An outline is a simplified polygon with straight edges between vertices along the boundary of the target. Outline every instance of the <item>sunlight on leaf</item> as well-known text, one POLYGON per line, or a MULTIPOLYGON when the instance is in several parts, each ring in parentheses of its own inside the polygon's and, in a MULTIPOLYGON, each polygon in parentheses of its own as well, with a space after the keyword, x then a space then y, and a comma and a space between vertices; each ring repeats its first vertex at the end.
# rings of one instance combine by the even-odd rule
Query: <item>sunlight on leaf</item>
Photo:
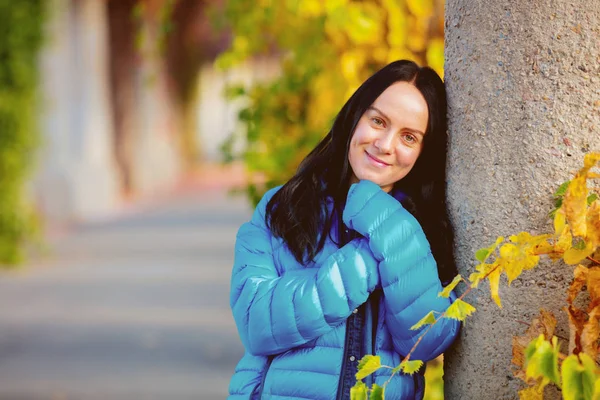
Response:
POLYGON ((423 364, 423 361, 419 360, 410 360, 408 361, 403 361, 400 365, 402 371, 406 374, 412 375, 413 374, 419 370, 423 364))
POLYGON ((458 320, 463 321, 471 314, 476 311, 476 308, 460 299, 457 299, 452 303, 446 311, 445 317, 458 320))
POLYGON ((381 361, 380 356, 366 355, 360 361, 358 365, 358 371, 356 374, 356 379, 359 380, 363 379, 371 374, 381 368, 381 361))
POLYGON ((451 283, 444 288, 443 291, 437 295, 445 298, 448 298, 450 295, 452 291, 462 280, 462 276, 459 274, 453 279, 451 283))
POLYGON ((409 329, 412 330, 416 330, 422 327, 422 326, 435 323, 436 319, 434 314, 432 310, 429 313, 409 329))
POLYGON ((498 269, 489 274, 488 280, 489 279, 490 286, 491 296, 494 301, 498 306, 498 307, 502 308, 501 300, 499 296, 499 285, 500 281, 501 269, 498 269))
POLYGON ((565 210, 566 219, 571 228, 574 235, 585 237, 587 232, 586 225, 587 200, 588 192, 585 176, 578 175, 575 179, 572 180, 564 197, 564 201, 563 206, 565 210))
POLYGON ((367 390, 367 386, 361 381, 357 381, 357 382, 350 390, 350 399, 353 400, 368 400, 367 390))
POLYGON ((380 386, 376 384, 373 384, 371 392, 369 398, 369 400, 384 400, 384 396, 385 388, 380 386))
POLYGON ((525 351, 526 361, 526 377, 536 379, 541 377, 550 381, 560 386, 560 380, 558 366, 558 342, 556 337, 553 337, 551 342, 545 340, 544 335, 540 334, 538 338, 531 342, 525 351))

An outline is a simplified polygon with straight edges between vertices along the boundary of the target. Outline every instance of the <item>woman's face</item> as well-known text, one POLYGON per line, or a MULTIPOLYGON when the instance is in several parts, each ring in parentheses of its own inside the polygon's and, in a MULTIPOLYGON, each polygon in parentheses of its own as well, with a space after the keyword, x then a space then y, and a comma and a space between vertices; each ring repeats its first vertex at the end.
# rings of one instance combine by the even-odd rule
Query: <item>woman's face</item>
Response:
POLYGON ((386 89, 364 113, 358 123, 350 143, 348 158, 353 173, 350 183, 355 183, 361 180, 369 180, 377 184, 388 193, 391 189, 393 184, 405 177, 413 167, 422 150, 424 137, 428 122, 428 107, 423 95, 412 83, 400 81, 393 84, 386 89))

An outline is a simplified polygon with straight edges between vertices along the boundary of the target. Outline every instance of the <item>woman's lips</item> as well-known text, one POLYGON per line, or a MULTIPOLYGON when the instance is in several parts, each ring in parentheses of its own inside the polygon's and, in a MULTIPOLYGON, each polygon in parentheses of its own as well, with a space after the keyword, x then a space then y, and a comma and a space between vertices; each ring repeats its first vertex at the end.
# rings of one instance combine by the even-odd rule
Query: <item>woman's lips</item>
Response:
POLYGON ((385 167, 391 165, 383 161, 372 155, 366 151, 365 152, 367 156, 367 157, 371 162, 373 164, 376 166, 381 167, 385 167))

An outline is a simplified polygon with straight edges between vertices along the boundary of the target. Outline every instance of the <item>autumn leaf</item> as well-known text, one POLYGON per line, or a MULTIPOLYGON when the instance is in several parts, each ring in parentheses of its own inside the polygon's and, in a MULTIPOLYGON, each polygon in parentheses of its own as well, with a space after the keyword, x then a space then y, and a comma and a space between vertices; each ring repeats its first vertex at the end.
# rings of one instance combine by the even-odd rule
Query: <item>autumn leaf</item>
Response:
POLYGON ((598 247, 600 246, 600 201, 597 200, 592 203, 587 212, 587 239, 593 246, 598 247))
POLYGON ((497 259, 493 264, 482 263, 476 266, 476 272, 470 274, 469 279, 472 287, 476 288, 481 280, 491 271, 498 266, 497 259))
POLYGON ((590 357, 583 353, 578 356, 573 354, 568 356, 562 363, 561 373, 563 385, 562 387, 563 399, 568 400, 591 399, 593 394, 596 380, 595 372, 595 363, 590 357), (580 364, 580 358, 582 362, 580 364))
POLYGON ((600 306, 596 306, 589 314, 588 322, 585 322, 581 335, 581 343, 583 352, 584 352, 595 359, 598 353, 598 346, 597 342, 600 335, 600 327, 598 319, 600 318, 600 306))
POLYGON ((476 311, 476 308, 460 299, 456 299, 448 308, 445 313, 445 317, 458 320, 463 321, 471 314, 476 311))
POLYGON ((562 255, 572 247, 573 238, 570 229, 568 225, 565 225, 558 239, 553 247, 553 253, 549 254, 550 258, 554 260, 562 258, 562 255))
POLYGON ((567 250, 563 255, 563 259, 567 264, 571 265, 579 263, 591 255, 595 250, 595 246, 589 241, 584 243, 584 247, 581 249, 573 247, 567 250))
POLYGON ((501 300, 499 296, 499 283, 501 272, 502 271, 498 268, 499 269, 494 270, 488 277, 490 285, 491 296, 494 301, 498 306, 498 307, 502 308, 501 300))
POLYGON ((598 152, 594 152, 590 153, 587 153, 584 157, 584 166, 582 170, 586 173, 597 164, 600 163, 600 153, 598 152))
POLYGON ((357 368, 359 370, 356 374, 356 379, 359 380, 363 379, 376 371, 381 368, 381 361, 380 356, 365 355, 360 361, 357 368))
POLYGON ((566 219, 571 228, 574 235, 585 237, 587 231, 586 222, 587 202, 588 190, 585 175, 578 175, 578 176, 571 181, 564 197, 563 207, 564 207, 566 219))
POLYGON ((423 365, 423 361, 419 360, 406 360, 401 362, 400 366, 403 373, 411 375, 418 371, 421 367, 423 365))
POLYGON ((525 350, 532 340, 542 335, 548 340, 553 336, 557 324, 556 319, 552 313, 541 308, 539 315, 533 320, 523 336, 513 336, 512 345, 512 363, 522 369, 525 365, 525 350))
POLYGON ((420 328, 425 325, 435 323, 436 319, 434 314, 432 310, 429 313, 409 329, 412 330, 416 330, 420 328))
POLYGON ((569 353, 577 354, 582 351, 581 340, 581 334, 583 330, 584 325, 587 318, 587 314, 583 311, 574 307, 570 306, 565 308, 569 319, 569 353))
POLYGON ((577 296, 587 281, 588 273, 588 268, 582 265, 578 265, 574 270, 574 278, 568 290, 567 304, 571 305, 573 301, 577 296))
POLYGON ((543 392, 544 386, 541 382, 533 386, 529 387, 518 392, 519 396, 519 400, 543 400, 543 392))
POLYGON ((507 274, 509 284, 525 270, 531 269, 537 265, 539 261, 539 257, 535 252, 535 247, 551 236, 545 235, 533 236, 526 232, 522 232, 517 235, 510 236, 511 243, 504 244, 500 249, 500 258, 497 260, 500 266, 507 274))
POLYGON ((565 215, 564 208, 560 208, 556 213, 554 219, 554 226, 556 236, 561 235, 566 225, 566 217, 565 215))
POLYGON ((385 387, 382 387, 376 384, 373 384, 369 398, 369 400, 383 400, 385 395, 385 387))
POLYGON ((358 382, 350 389, 350 399, 353 400, 368 400, 367 393, 367 387, 364 382, 360 381, 356 381, 358 382))
POLYGON ((591 267, 588 269, 587 280, 587 289, 589 293, 590 297, 590 304, 589 309, 595 308, 600 302, 600 267, 591 267))
POLYGON ((463 277, 459 274, 453 279, 451 283, 444 287, 443 291, 437 295, 445 298, 448 298, 450 295, 452 291, 461 281, 463 277))
POLYGON ((558 367, 558 342, 556 337, 552 337, 552 342, 545 340, 543 333, 538 338, 531 342, 525 351, 526 365, 526 374, 527 378, 542 378, 551 381, 560 387, 560 377, 558 367))

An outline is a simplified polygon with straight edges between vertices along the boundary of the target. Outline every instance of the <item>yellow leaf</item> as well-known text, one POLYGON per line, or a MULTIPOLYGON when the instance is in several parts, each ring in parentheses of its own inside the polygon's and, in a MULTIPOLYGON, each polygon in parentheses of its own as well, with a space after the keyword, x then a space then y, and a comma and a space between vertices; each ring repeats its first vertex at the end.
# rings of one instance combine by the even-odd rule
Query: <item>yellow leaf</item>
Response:
POLYGON ((366 355, 360 361, 357 367, 358 371, 356 374, 356 379, 360 380, 370 375, 376 371, 381 368, 381 361, 380 356, 366 355))
POLYGON ((499 268, 490 273, 489 277, 491 296, 492 298, 498 306, 498 307, 502 308, 501 300, 499 296, 499 281, 501 273, 501 269, 499 268))
POLYGON ((400 4, 397 0, 383 0, 382 4, 387 13, 387 28, 388 32, 387 37, 387 43, 390 48, 404 48, 407 38, 407 16, 400 4))
POLYGON ((566 218, 563 207, 562 207, 556 211, 554 220, 554 224, 555 234, 558 235, 562 234, 563 231, 566 224, 566 218))
POLYGON ((532 340, 543 334, 546 341, 553 337, 557 322, 556 319, 552 313, 545 310, 541 309, 539 314, 532 322, 526 331, 523 336, 513 336, 512 345, 512 363, 522 369, 525 365, 525 358, 524 351, 532 340))
POLYGON ((444 288, 442 292, 438 293, 438 296, 442 297, 447 298, 449 297, 452 291, 458 284, 458 283, 462 281, 462 276, 459 274, 454 278, 452 282, 445 287, 444 288))
POLYGON ((600 200, 595 200, 590 206, 587 211, 587 239, 593 246, 598 247, 600 246, 600 200))
POLYGON ((595 359, 598 353, 598 346, 597 342, 600 335, 600 327, 598 319, 600 318, 600 306, 598 306, 593 309, 589 315, 589 319, 584 325, 581 336, 581 342, 583 351, 591 357, 595 359))
POLYGON ((529 387, 518 392, 519 396, 519 400, 543 400, 543 389, 545 385, 541 383, 541 380, 540 383, 535 385, 536 386, 529 387))
POLYGON ((419 370, 423 364, 423 361, 419 360, 410 361, 406 360, 401 362, 400 367, 401 365, 401 370, 406 374, 412 375, 413 374, 419 370))
POLYGON ((589 153, 584 156, 584 168, 583 168, 586 172, 600 162, 600 153, 596 152, 591 152, 593 153, 589 153))
POLYGON ((570 265, 577 264, 584 260, 585 258, 589 256, 594 252, 595 248, 591 242, 592 241, 587 241, 584 249, 571 248, 566 251, 563 256, 563 260, 570 265))
POLYGON ((573 301, 586 283, 588 274, 588 269, 582 265, 578 265, 574 270, 574 279, 569 288, 568 291, 567 304, 571 305, 573 301))
POLYGON ((562 257, 559 255, 563 254, 572 247, 573 238, 568 225, 564 225, 562 232, 559 237, 554 246, 553 250, 557 255, 555 256, 551 255, 551 258, 555 258, 559 259, 562 257))
POLYGON ((564 197, 563 206, 565 213, 566 219, 571 228, 574 235, 585 237, 587 230, 586 223, 587 201, 588 192, 585 175, 578 175, 578 176, 572 180, 568 187, 564 197))
POLYGON ((467 303, 460 299, 457 299, 449 306, 445 313, 445 317, 458 320, 463 321, 476 310, 473 306, 467 303))
POLYGON ((428 314, 410 328, 410 330, 416 330, 427 324, 432 324, 436 322, 436 319, 434 314, 431 310, 428 314))
POLYGON ((590 296, 590 309, 595 307, 600 304, 600 267, 590 267, 588 270, 586 286, 590 296))

